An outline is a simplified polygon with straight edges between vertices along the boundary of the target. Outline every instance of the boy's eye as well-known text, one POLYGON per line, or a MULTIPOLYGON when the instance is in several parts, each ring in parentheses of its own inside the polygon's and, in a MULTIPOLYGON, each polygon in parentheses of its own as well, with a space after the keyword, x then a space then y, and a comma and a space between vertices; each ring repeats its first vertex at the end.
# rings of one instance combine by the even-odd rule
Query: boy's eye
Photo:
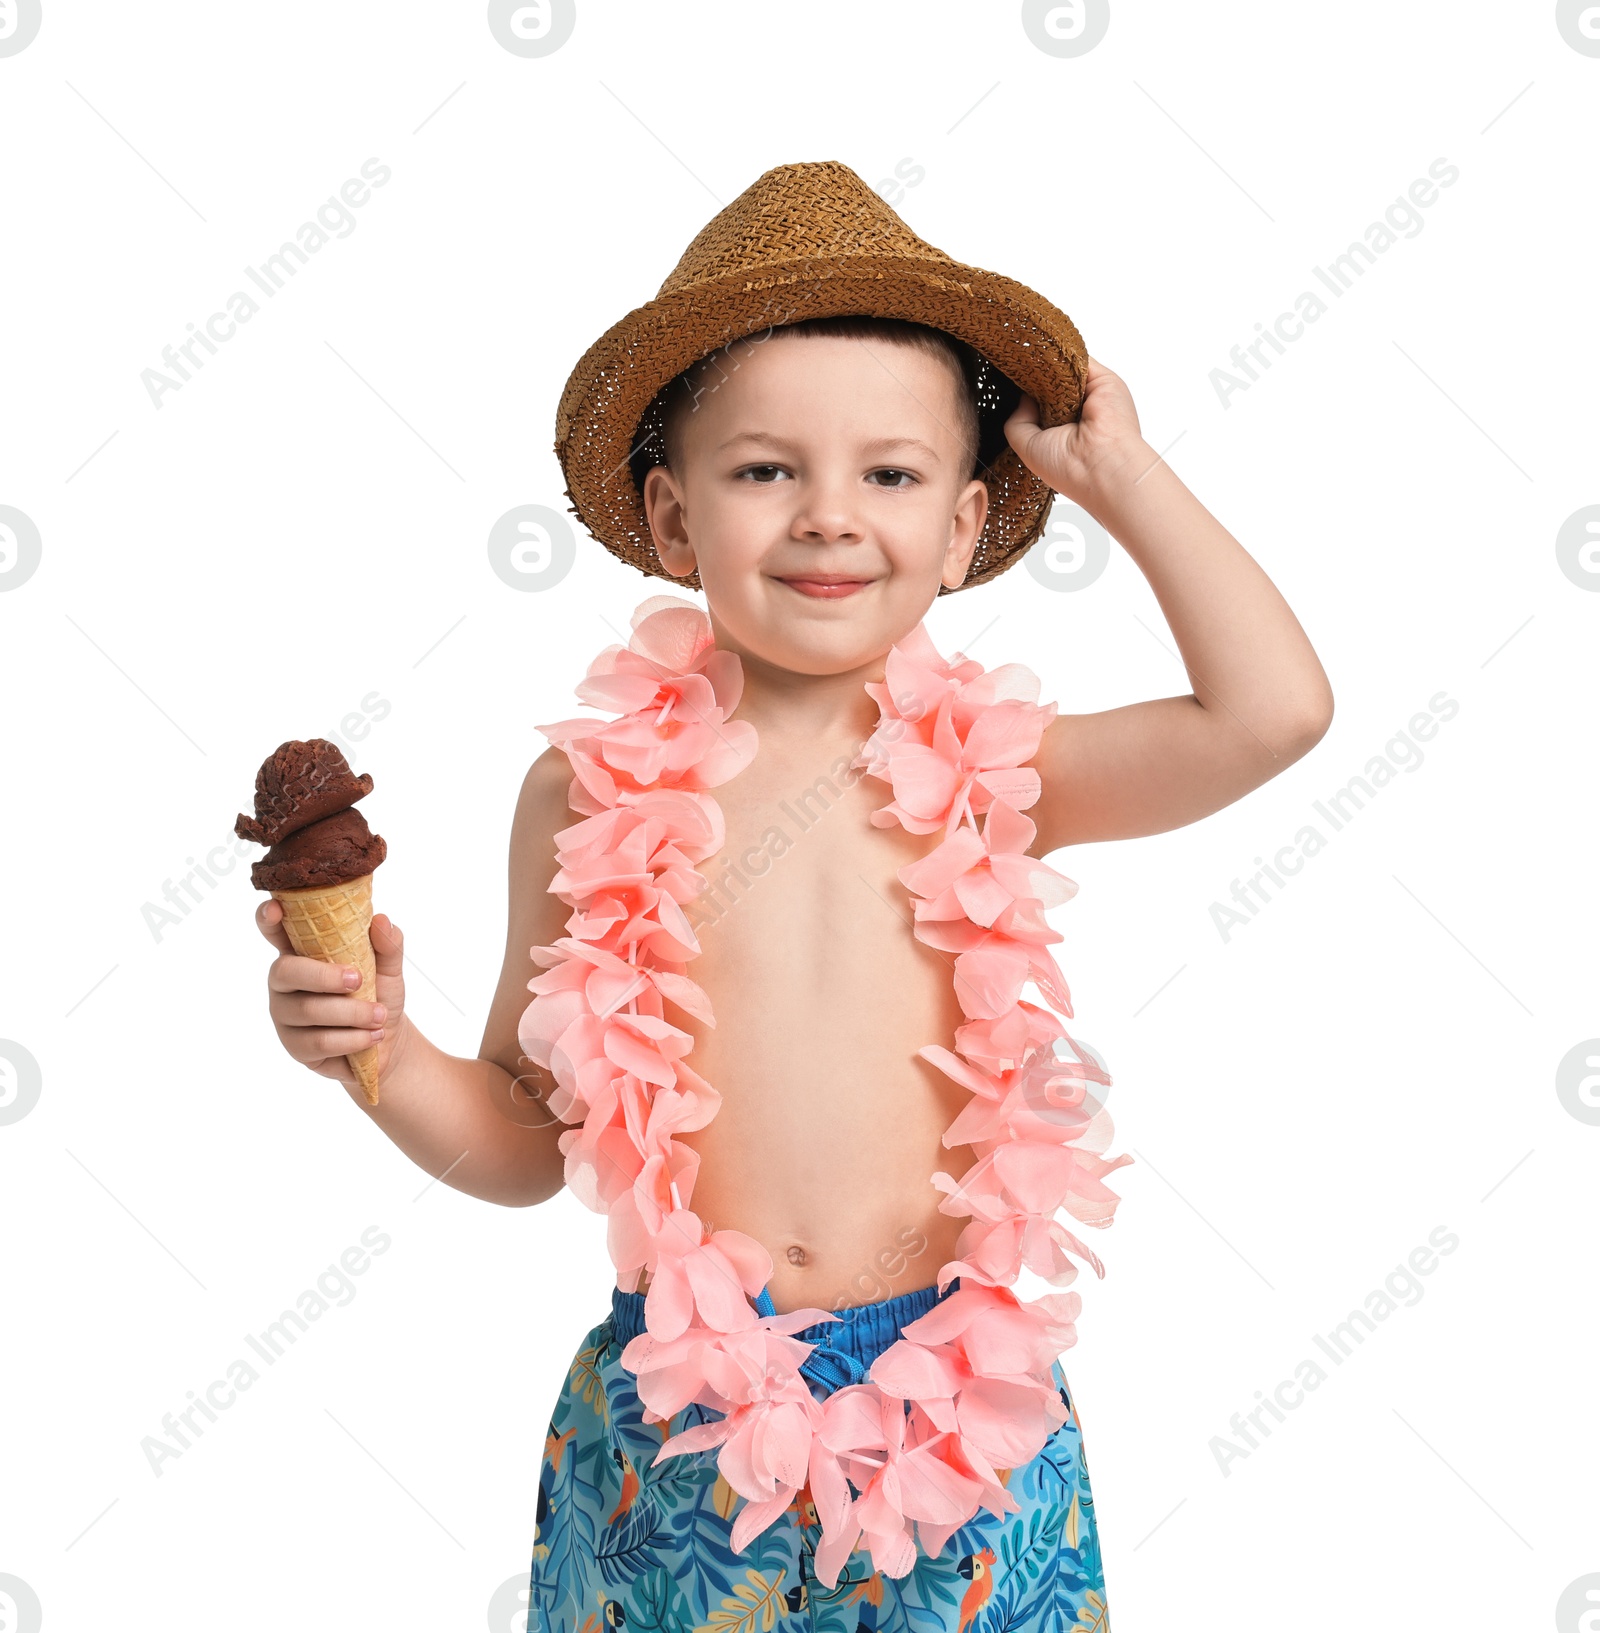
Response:
MULTIPOLYGON (((785 474, 785 468, 775 464, 757 464, 744 467, 735 473, 737 479, 754 481, 763 485, 771 485, 780 475, 785 474)), ((882 477, 893 479, 881 482, 874 480, 874 484, 895 491, 916 483, 918 479, 913 473, 896 468, 882 468, 868 473, 870 480, 882 477)))

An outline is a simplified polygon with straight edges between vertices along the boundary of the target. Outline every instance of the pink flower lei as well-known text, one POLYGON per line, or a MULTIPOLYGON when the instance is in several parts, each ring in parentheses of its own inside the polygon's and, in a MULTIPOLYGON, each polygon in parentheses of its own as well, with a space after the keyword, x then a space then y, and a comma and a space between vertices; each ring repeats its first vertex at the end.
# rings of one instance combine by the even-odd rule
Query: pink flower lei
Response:
POLYGON ((682 908, 704 885, 694 866, 722 849, 724 817, 708 790, 730 780, 755 757, 754 727, 731 719, 743 686, 738 657, 715 647, 709 619, 689 602, 658 595, 635 610, 629 645, 608 647, 591 665, 577 695, 618 718, 568 720, 540 728, 572 761, 571 805, 584 818, 557 835, 559 870, 549 888, 573 909, 564 937, 531 953, 543 968, 518 1029, 523 1051, 553 1074, 567 1184, 588 1207, 605 1214, 618 1287, 630 1291, 646 1269, 645 1330, 622 1351, 651 1423, 698 1403, 722 1415, 668 1438, 655 1460, 720 1446, 717 1467, 743 1502, 731 1534, 736 1550, 769 1527, 807 1484, 822 1528, 815 1573, 830 1588, 854 1549, 866 1545, 877 1570, 900 1578, 984 1507, 997 1516, 1020 1508, 996 1472, 1026 1463, 1067 1418, 1051 1367, 1076 1340, 1077 1292, 1020 1300, 1011 1287, 1024 1266, 1058 1288, 1076 1279, 1075 1254, 1103 1275, 1101 1261, 1055 1217, 1062 1209, 1088 1226, 1109 1226, 1119 1199, 1102 1181, 1132 1157, 1105 1158, 1111 1121, 1088 1087, 1110 1082, 1057 1018, 1073 1014, 1042 910, 1071 898, 1077 886, 1026 852, 1036 828, 1022 813, 1041 793, 1031 761, 1056 706, 1037 704, 1038 680, 1019 664, 988 671, 959 654, 947 664, 921 626, 888 653, 884 682, 867 684, 881 717, 855 764, 890 784, 894 797, 871 821, 945 837, 898 876, 912 894, 916 937, 955 958, 955 990, 965 1018, 952 1043, 918 1051, 973 1095, 942 1139, 978 1155, 961 1179, 935 1172, 941 1212, 969 1219, 937 1283, 962 1282, 875 1361, 866 1379, 817 1401, 799 1367, 814 1347, 790 1335, 836 1315, 813 1307, 764 1317, 751 1301, 766 1287, 773 1261, 757 1240, 734 1230, 707 1231, 690 1207, 699 1156, 675 1135, 707 1126, 721 1098, 686 1062, 692 1038, 664 1018, 665 1001, 712 1025, 711 1005, 685 968, 700 949, 682 908), (1021 998, 1030 981, 1049 1007, 1021 998))

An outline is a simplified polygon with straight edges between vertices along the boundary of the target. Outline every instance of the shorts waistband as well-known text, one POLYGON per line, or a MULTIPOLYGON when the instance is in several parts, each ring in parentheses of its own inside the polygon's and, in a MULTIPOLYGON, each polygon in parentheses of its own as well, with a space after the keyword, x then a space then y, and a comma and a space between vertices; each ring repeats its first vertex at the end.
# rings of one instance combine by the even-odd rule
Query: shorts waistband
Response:
MULTIPOLYGON (((838 1320, 818 1323, 792 1334, 798 1341, 816 1346, 799 1367, 815 1394, 824 1397, 845 1386, 863 1381, 875 1360, 901 1337, 902 1329, 950 1297, 961 1285, 957 1276, 941 1295, 936 1285, 910 1291, 871 1304, 847 1306, 834 1312, 838 1320)), ((612 1320, 616 1341, 623 1346, 645 1330, 645 1294, 612 1288, 612 1320)), ((764 1288, 755 1305, 759 1315, 776 1314, 769 1291, 764 1288)))

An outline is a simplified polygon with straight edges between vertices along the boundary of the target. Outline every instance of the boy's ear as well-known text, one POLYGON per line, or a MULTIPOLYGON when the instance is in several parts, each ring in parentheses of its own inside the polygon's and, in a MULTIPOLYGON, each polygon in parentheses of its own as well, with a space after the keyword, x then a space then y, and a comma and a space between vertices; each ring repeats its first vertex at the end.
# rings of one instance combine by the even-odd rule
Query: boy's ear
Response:
POLYGON ((686 577, 695 571, 696 563, 693 548, 685 528, 682 495, 670 470, 663 464, 656 464, 647 471, 642 491, 642 500, 658 558, 665 570, 674 577, 686 577))
POLYGON ((951 538, 946 550, 940 581, 947 587, 954 589, 964 582, 987 515, 988 487, 982 480, 972 479, 958 497, 952 521, 951 538))

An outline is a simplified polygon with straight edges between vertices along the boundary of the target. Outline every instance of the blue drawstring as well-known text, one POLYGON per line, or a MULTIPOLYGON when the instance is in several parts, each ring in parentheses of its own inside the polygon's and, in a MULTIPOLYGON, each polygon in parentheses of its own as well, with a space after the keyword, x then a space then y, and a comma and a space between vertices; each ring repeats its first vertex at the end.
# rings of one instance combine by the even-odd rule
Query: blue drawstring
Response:
MULTIPOLYGON (((815 1346, 799 1367, 800 1374, 828 1394, 847 1386, 864 1382, 870 1370, 870 1363, 864 1364, 859 1357, 849 1351, 833 1348, 835 1336, 849 1333, 852 1323, 846 1320, 823 1323, 794 1335, 801 1341, 815 1346)), ((757 1314, 770 1317, 777 1314, 769 1289, 764 1286, 756 1300, 757 1314)), ((958 1279, 949 1291, 960 1285, 958 1279)), ((937 1302, 936 1294, 928 1302, 937 1302)))
MULTIPOLYGON (((823 1398, 841 1388, 866 1381, 874 1360, 897 1340, 904 1326, 926 1313, 959 1288, 961 1279, 955 1278, 942 1296, 932 1285, 868 1305, 851 1305, 838 1312, 840 1319, 821 1323, 791 1335, 812 1347, 800 1367, 801 1374, 823 1398)), ((644 1331, 644 1295, 613 1289, 612 1336, 622 1346, 644 1331)), ((770 1318, 777 1314, 769 1289, 764 1286, 754 1302, 757 1315, 770 1318)))
POLYGON ((801 1364, 800 1373, 810 1381, 818 1384, 829 1394, 842 1387, 863 1382, 866 1378, 868 1370, 855 1356, 832 1349, 825 1335, 801 1364))

